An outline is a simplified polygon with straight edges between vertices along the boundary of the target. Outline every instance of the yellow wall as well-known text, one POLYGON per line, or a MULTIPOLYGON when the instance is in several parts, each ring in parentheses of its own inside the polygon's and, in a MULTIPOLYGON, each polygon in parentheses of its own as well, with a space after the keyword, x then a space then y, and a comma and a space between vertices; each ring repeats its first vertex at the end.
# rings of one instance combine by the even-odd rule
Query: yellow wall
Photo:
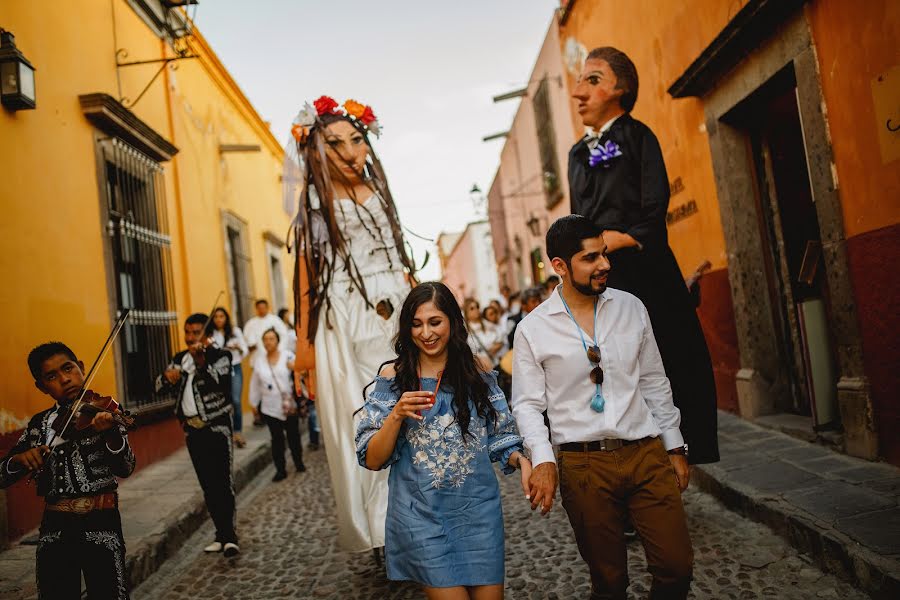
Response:
MULTIPOLYGON (((82 115, 77 96, 101 91, 119 99, 115 55, 116 48, 128 48, 128 60, 154 59, 171 52, 124 0, 109 2, 80 1, 55 3, 52 10, 28 0, 4 0, 0 6, 0 26, 14 33, 18 47, 36 68, 37 110, 0 113, 0 198, 5 216, 0 221, 0 314, 4 315, 0 336, 0 361, 5 373, 0 394, 0 434, 21 428, 29 416, 47 405, 47 398, 34 389, 24 359, 35 344, 56 338, 67 343, 88 363, 108 334, 110 319, 94 143, 95 129, 82 115)), ((282 239, 291 220, 281 207, 282 148, 200 36, 191 43, 200 58, 182 61, 161 75, 132 111, 181 150, 164 168, 178 319, 194 311, 208 311, 217 291, 228 288, 221 211, 230 210, 248 223, 255 295, 271 297, 263 232, 270 231, 282 239), (221 155, 218 148, 220 144, 260 144, 261 152, 221 155)), ((122 96, 135 98, 159 66, 151 65, 119 68, 122 96)), ((113 365, 110 360, 98 377, 96 389, 116 390, 113 365)), ((286 287, 291 283, 290 256, 282 254, 286 287)))

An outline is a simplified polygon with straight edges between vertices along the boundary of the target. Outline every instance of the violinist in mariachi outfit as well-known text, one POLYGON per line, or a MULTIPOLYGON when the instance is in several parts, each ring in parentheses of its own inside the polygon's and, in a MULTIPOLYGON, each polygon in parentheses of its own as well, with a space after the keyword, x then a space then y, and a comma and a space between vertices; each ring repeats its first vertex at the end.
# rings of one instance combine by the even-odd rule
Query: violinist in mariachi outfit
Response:
POLYGON ((692 299, 668 241, 666 217, 670 194, 667 174, 659 142, 649 127, 630 116, 638 95, 638 72, 628 56, 616 48, 602 47, 590 51, 573 94, 582 123, 593 131, 570 150, 568 170, 572 213, 586 216, 601 229, 611 267, 607 286, 631 293, 641 299, 649 314, 653 331, 672 390, 674 403, 681 413, 681 431, 687 444, 690 464, 718 462, 716 391, 709 352, 692 299))
POLYGON ((125 425, 130 421, 115 409, 83 410, 70 419, 72 405, 84 401, 89 405, 117 406, 113 400, 90 391, 82 393, 85 382, 84 365, 64 343, 50 341, 35 348, 29 354, 27 362, 37 388, 55 401, 55 405, 33 416, 18 442, 0 463, 0 488, 6 488, 31 472, 37 481, 37 494, 45 499, 45 507, 36 554, 38 597, 49 599, 80 598, 82 573, 89 598, 128 599, 125 577, 125 546, 118 507, 117 477, 127 478, 135 469, 135 458, 128 441, 125 425))
POLYGON ((240 553, 235 527, 235 497, 232 474, 233 450, 233 437, 231 387, 231 352, 212 345, 204 333, 209 323, 207 314, 196 313, 189 316, 184 323, 184 340, 188 348, 175 354, 166 370, 156 379, 157 394, 174 395, 176 399, 175 412, 185 431, 188 451, 204 495, 206 505, 216 530, 215 540, 203 549, 210 553, 223 552, 227 558, 240 553))

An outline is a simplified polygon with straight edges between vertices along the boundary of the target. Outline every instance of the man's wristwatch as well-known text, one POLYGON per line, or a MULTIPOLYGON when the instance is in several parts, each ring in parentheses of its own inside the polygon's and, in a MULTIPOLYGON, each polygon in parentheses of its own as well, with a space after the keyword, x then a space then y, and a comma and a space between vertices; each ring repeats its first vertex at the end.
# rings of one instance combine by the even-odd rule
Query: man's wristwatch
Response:
POLYGON ((673 448, 667 451, 668 454, 673 455, 677 455, 688 456, 688 447, 686 443, 685 445, 673 448))

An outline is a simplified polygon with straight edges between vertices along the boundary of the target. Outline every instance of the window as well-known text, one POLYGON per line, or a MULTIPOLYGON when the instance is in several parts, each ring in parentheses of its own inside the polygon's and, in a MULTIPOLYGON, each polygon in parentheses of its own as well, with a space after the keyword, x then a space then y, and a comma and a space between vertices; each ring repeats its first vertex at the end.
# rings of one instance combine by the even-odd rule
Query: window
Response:
POLYGON ((543 187, 546 198, 546 205, 548 209, 554 207, 563 197, 556 149, 555 134, 552 118, 549 95, 549 79, 545 76, 540 83, 533 99, 533 107, 538 139, 539 150, 541 162, 543 187))
POLYGON ((159 163, 121 140, 114 138, 101 141, 101 148, 113 275, 117 310, 131 309, 131 317, 123 329, 119 342, 125 408, 134 411, 142 411, 174 402, 174 398, 160 398, 154 394, 154 378, 165 369, 178 338, 177 319, 174 307, 171 249, 171 240, 168 232, 162 168, 159 163))
POLYGON ((225 212, 223 216, 226 262, 228 269, 228 279, 230 294, 232 319, 233 323, 243 326, 249 318, 253 316, 252 306, 254 301, 251 274, 251 262, 249 250, 247 227, 246 223, 231 213, 225 212))

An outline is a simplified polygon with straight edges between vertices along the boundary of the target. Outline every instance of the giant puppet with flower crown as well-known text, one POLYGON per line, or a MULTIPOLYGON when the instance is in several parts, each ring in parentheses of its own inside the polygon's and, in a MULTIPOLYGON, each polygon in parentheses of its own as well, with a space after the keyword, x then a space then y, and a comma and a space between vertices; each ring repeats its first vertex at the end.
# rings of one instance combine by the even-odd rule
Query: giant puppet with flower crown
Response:
POLYGON ((297 258, 294 281, 296 320, 298 327, 297 369, 315 368, 316 408, 325 444, 339 524, 339 542, 346 551, 363 551, 383 546, 387 493, 387 473, 359 469, 354 448, 355 423, 353 413, 363 405, 362 388, 376 377, 380 364, 396 356, 390 344, 396 329, 396 314, 413 284, 416 271, 382 167, 372 147, 369 135, 380 136, 380 128, 372 107, 349 99, 342 106, 332 98, 323 95, 311 105, 307 103, 294 120, 291 132, 293 141, 287 152, 291 163, 285 170, 286 180, 293 179, 292 201, 299 190, 299 208, 293 231, 297 258))

